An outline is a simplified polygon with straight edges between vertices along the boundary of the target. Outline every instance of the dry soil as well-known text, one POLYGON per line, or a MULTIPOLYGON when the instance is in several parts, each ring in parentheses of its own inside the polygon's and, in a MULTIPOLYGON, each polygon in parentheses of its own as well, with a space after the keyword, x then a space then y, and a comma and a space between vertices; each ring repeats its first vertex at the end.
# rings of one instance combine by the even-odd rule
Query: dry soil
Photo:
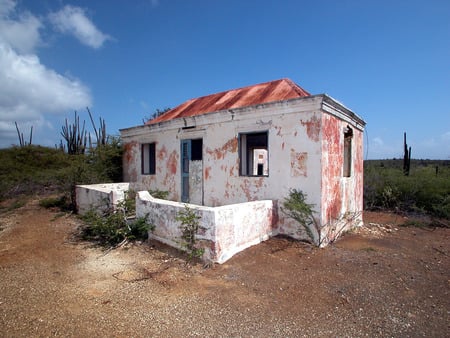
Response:
POLYGON ((450 274, 449 243, 450 229, 406 227, 400 226, 406 219, 395 215, 376 213, 365 213, 365 226, 323 249, 284 238, 275 238, 240 253, 224 264, 205 269, 200 265, 187 265, 179 253, 156 243, 134 244, 106 252, 75 237, 79 223, 76 217, 40 208, 35 200, 22 208, 0 214, 0 336, 7 337, 180 337, 184 336, 245 337, 340 337, 344 336, 363 337, 450 337, 450 274))

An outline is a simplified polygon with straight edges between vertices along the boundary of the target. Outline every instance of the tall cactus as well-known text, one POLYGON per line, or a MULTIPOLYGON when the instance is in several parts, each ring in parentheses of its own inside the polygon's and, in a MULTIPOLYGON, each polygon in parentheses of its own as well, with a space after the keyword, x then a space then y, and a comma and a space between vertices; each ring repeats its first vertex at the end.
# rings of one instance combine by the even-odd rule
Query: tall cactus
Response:
POLYGON ((98 130, 97 129, 91 113, 91 112, 87 106, 87 111, 88 111, 91 122, 92 125, 96 136, 97 144, 95 145, 99 146, 102 145, 106 145, 108 140, 107 141, 106 126, 105 120, 100 117, 99 119, 100 121, 100 126, 98 130))
POLYGON ((15 124, 19 140, 19 143, 20 147, 24 147, 32 144, 33 126, 31 126, 30 133, 29 141, 28 145, 24 139, 24 137, 23 133, 20 132, 17 122, 15 122, 15 124))
POLYGON ((75 110, 75 116, 73 124, 69 124, 67 118, 65 120, 65 126, 62 126, 61 136, 65 139, 67 146, 67 150, 68 154, 84 154, 86 149, 87 137, 87 132, 85 129, 85 121, 83 121, 82 129, 80 126, 80 120, 78 115, 77 117, 77 113, 75 110))
POLYGON ((411 151, 411 147, 408 148, 408 146, 406 140, 406 132, 404 132, 404 148, 403 167, 403 172, 405 176, 409 176, 410 170, 411 151))

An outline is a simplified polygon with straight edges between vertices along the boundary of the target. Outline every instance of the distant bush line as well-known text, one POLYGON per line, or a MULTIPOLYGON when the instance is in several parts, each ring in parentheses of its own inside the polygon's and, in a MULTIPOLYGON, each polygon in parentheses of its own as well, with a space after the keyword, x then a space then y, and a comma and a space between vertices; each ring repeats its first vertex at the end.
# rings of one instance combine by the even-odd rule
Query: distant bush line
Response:
POLYGON ((411 160, 409 176, 404 176, 402 165, 402 160, 397 160, 373 160, 365 161, 364 166, 364 209, 369 210, 389 210, 411 214, 424 214, 435 217, 450 219, 450 161, 416 160, 411 160))
MULTIPOLYGON (((20 146, 15 146, 5 149, 0 149, 0 201, 30 195, 37 195, 60 194, 68 208, 74 208, 74 187, 78 184, 88 184, 118 182, 122 182, 122 161, 123 149, 119 138, 109 138, 108 143, 91 149, 87 154, 70 155, 60 149, 32 145, 20 146)), ((403 174, 402 160, 369 160, 364 162, 364 210, 388 210, 398 212, 414 214, 424 214, 434 217, 450 219, 450 161, 412 160, 409 176, 403 174)))
POLYGON ((74 208, 74 189, 76 184, 90 184, 122 181, 122 157, 123 149, 119 138, 110 138, 107 144, 91 148, 89 153, 83 154, 70 155, 60 149, 32 145, 20 146, 15 146, 5 149, 0 149, 0 201, 27 195, 35 195, 62 194, 65 199, 68 208, 74 208))

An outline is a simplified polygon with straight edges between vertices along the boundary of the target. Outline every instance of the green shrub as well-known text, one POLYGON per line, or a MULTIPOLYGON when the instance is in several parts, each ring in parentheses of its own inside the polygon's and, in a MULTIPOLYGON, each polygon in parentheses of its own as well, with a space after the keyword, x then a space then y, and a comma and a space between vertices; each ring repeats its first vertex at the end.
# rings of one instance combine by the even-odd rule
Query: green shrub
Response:
POLYGON ((167 199, 169 194, 169 191, 155 190, 150 190, 149 193, 150 193, 152 197, 159 199, 167 199))
MULTIPOLYGON (((284 199, 281 210, 289 217, 297 221, 301 227, 305 230, 308 236, 311 243, 314 243, 314 235, 312 231, 313 228, 317 230, 317 231, 320 236, 314 217, 314 204, 309 204, 306 202, 307 194, 302 192, 301 190, 294 189, 290 189, 288 197, 284 199)), ((319 240, 320 243, 320 237, 319 240)))
POLYGON ((99 210, 101 209, 91 210, 81 217, 84 221, 86 225, 82 229, 82 238, 95 241, 103 246, 115 246, 125 241, 144 240, 148 239, 148 232, 154 230, 154 225, 147 223, 147 217, 142 217, 133 219, 133 215, 135 211, 135 202, 134 197, 135 195, 133 191, 127 191, 124 200, 118 203, 114 209, 108 208, 100 215, 99 210))
POLYGON ((61 193, 65 194, 69 206, 74 209, 75 201, 75 186, 79 184, 88 184, 118 182, 122 181, 122 157, 123 149, 119 138, 110 138, 108 143, 91 149, 87 154, 70 155, 59 149, 30 145, 22 147, 13 147, 5 149, 0 149, 0 194, 0 201, 24 195, 35 195, 61 193))
POLYGON ((66 209, 68 206, 66 196, 62 195, 64 196, 56 197, 50 197, 44 198, 39 200, 39 204, 41 207, 48 208, 53 208, 66 209))
POLYGON ((193 210, 186 205, 184 210, 180 211, 176 217, 177 221, 181 222, 182 242, 181 244, 186 251, 190 260, 194 258, 199 258, 203 256, 204 252, 204 248, 199 248, 196 237, 198 233, 201 228, 199 220, 202 219, 193 210))
POLYGON ((146 217, 136 219, 132 221, 128 220, 121 212, 110 212, 100 215, 92 209, 80 218, 87 224, 82 229, 82 237, 87 240, 94 241, 103 246, 115 246, 125 241, 142 240, 146 240, 148 237, 148 231, 153 231, 153 226, 147 223, 146 217))
POLYGON ((365 209, 380 209, 400 211, 410 213, 414 213, 427 214, 431 216, 450 219, 450 165, 446 162, 442 161, 438 162, 416 161, 412 161, 411 171, 409 176, 404 176, 400 166, 396 162, 402 161, 384 161, 382 166, 376 161, 366 161, 364 172, 364 205, 365 209), (436 168, 437 163, 439 163, 438 170, 436 168))

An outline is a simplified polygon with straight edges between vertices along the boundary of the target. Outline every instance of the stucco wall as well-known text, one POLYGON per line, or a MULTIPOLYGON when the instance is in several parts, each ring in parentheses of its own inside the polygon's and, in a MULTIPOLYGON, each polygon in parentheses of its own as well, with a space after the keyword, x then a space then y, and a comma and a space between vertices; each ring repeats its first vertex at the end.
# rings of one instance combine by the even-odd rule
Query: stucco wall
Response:
POLYGON ((329 114, 323 114, 322 119, 322 165, 321 169, 322 173, 322 179, 321 184, 322 192, 322 196, 320 217, 323 228, 321 232, 321 246, 325 245, 329 242, 334 240, 344 231, 353 226, 362 224, 363 192, 363 153, 363 132, 352 125, 345 121, 337 119, 329 114), (353 134, 351 145, 352 149, 351 154, 351 173, 349 177, 344 177, 344 130, 348 127, 352 128, 353 134))
POLYGON ((109 208, 113 208, 119 202, 124 200, 125 192, 129 190, 129 183, 113 183, 109 184, 77 185, 76 187, 76 200, 77 212, 80 214, 84 214, 90 210, 96 210, 100 212, 104 211, 109 208))
POLYGON ((136 202, 136 217, 146 217, 148 222, 155 226, 154 231, 148 235, 152 238, 177 248, 183 249, 181 235, 180 222, 176 220, 176 215, 188 206, 200 217, 200 225, 202 229, 197 236, 199 246, 205 249, 203 259, 219 263, 223 263, 235 254, 276 234, 278 229, 274 226, 277 222, 276 208, 273 207, 273 202, 268 200, 251 202, 217 207, 208 207, 163 200, 153 198, 146 190, 137 193, 136 202))
MULTIPOLYGON (((170 200, 181 201, 181 175, 180 142, 187 139, 203 139, 203 157, 201 169, 203 173, 194 170, 190 179, 191 184, 203 176, 203 185, 198 189, 191 189, 197 195, 191 195, 196 202, 202 199, 203 205, 212 207, 266 199, 275 200, 280 207, 292 188, 302 190, 307 196, 307 201, 315 206, 317 223, 325 228, 321 238, 329 236, 326 241, 333 240, 340 228, 336 221, 362 210, 362 140, 363 122, 358 118, 353 121, 352 113, 331 98, 324 96, 315 96, 306 98, 283 101, 224 111, 121 130, 122 138, 126 149, 124 160, 125 177, 130 180, 131 188, 135 190, 168 190, 170 200), (253 132, 268 132, 268 176, 240 176, 239 134, 253 132), (351 178, 342 178, 343 156, 343 129, 349 123, 354 130, 352 153, 353 173, 351 178), (156 175, 141 175, 140 145, 156 142, 156 175)), ((278 222, 279 232, 297 238, 305 238, 305 234, 296 223, 289 219, 279 210, 278 222)), ((359 220, 346 222, 356 224, 359 220)), ((316 243, 320 236, 316 233, 316 243)))
POLYGON ((313 203, 320 204, 320 155, 321 147, 315 124, 320 117, 320 100, 314 98, 299 105, 292 105, 288 102, 258 106, 242 109, 237 113, 226 111, 200 116, 187 120, 180 126, 177 120, 154 126, 142 126, 135 130, 121 131, 126 150, 124 158, 125 175, 134 190, 169 190, 169 200, 181 201, 180 141, 186 139, 203 138, 203 203, 207 206, 218 206, 256 200, 285 198, 290 188, 301 189, 306 192, 313 203), (269 165, 269 175, 265 177, 239 176, 239 133, 268 131, 269 165), (156 142, 156 175, 141 175, 140 144, 156 142), (197 125, 197 128, 183 129, 184 125, 197 125))

